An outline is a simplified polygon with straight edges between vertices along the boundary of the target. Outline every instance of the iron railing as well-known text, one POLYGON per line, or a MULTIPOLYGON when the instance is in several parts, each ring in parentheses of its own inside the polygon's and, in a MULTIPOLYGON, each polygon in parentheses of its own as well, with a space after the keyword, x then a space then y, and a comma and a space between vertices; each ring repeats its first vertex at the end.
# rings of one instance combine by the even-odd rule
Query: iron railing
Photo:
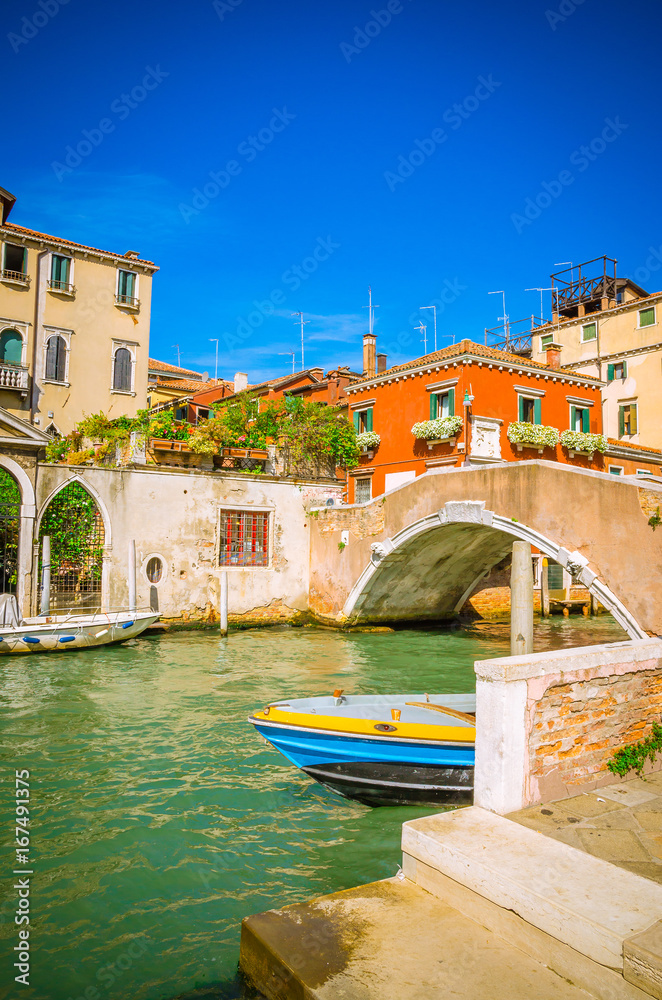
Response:
POLYGON ((25 272, 8 269, 3 269, 0 273, 0 278, 5 281, 10 281, 19 283, 29 285, 31 279, 25 272))
POLYGON ((544 319, 532 315, 523 319, 492 328, 485 328, 484 335, 484 341, 486 345, 513 354, 530 356, 532 352, 532 339, 534 332, 547 325, 544 319))
POLYGON ((73 283, 67 281, 52 279, 48 280, 48 288, 52 291, 57 291, 69 294, 73 294, 75 290, 73 283))
POLYGON ((118 305, 127 306, 133 308, 138 308, 140 303, 138 298, 132 295, 120 294, 116 294, 115 299, 115 304, 118 305))

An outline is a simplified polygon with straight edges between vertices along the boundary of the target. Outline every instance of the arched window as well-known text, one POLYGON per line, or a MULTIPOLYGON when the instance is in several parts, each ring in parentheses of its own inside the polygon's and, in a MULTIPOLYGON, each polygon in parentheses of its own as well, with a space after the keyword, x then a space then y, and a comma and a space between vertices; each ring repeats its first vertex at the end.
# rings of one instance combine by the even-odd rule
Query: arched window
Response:
POLYGON ((51 580, 50 605, 52 610, 70 608, 78 606, 96 607, 101 605, 103 558, 105 536, 102 516, 96 501, 77 481, 62 488, 51 500, 42 517, 39 535, 39 580, 42 581, 43 536, 49 535, 51 550, 51 580))
POLYGON ((53 381, 64 382, 66 373, 66 343, 63 337, 56 335, 50 337, 47 342, 46 365, 45 378, 53 381))
POLYGON ((0 336, 0 360, 6 364, 19 365, 22 363, 22 353, 23 341, 20 333, 14 329, 8 328, 3 330, 0 336))
POLYGON ((113 375, 113 389, 117 391, 131 391, 132 385, 132 360, 130 351, 125 348, 118 348, 115 353, 113 375))

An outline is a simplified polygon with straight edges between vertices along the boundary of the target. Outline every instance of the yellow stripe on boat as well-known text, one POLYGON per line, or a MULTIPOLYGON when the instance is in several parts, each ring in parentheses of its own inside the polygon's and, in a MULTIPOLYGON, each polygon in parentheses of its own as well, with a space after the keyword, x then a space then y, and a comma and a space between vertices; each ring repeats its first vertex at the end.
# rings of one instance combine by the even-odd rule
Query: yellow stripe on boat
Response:
POLYGON ((338 716, 327 716, 285 711, 276 707, 254 711, 251 718, 258 722, 265 721, 274 724, 279 724, 323 731, 344 732, 357 735, 388 736, 396 738, 466 742, 475 743, 475 727, 465 726, 447 726, 394 722, 390 719, 374 719, 370 720, 338 716), (389 727, 387 731, 376 729, 376 725, 389 727))

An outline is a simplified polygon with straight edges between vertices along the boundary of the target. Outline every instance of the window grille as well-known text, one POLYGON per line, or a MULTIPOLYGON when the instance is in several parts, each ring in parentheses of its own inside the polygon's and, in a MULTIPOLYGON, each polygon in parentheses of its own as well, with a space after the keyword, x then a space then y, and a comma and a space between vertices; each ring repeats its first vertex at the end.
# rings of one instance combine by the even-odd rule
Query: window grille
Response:
POLYGON ((269 539, 269 516, 267 512, 258 513, 224 510, 221 514, 219 566, 238 566, 255 567, 268 565, 269 539))
POLYGON ((364 503, 370 501, 371 497, 371 481, 368 477, 363 479, 357 479, 355 483, 355 502, 358 504, 364 503))
POLYGON ((46 358, 46 369, 45 378, 59 382, 64 382, 66 373, 66 344, 64 339, 59 336, 53 336, 48 339, 46 358))
POLYGON ((101 593, 104 539, 103 521, 98 506, 90 494, 79 483, 71 483, 54 496, 43 515, 39 536, 39 587, 41 596, 43 536, 48 535, 51 540, 51 577, 50 604, 51 610, 79 607, 97 607, 101 605, 101 593))
POLYGON ((161 581, 163 573, 163 565, 161 561, 158 557, 153 557, 149 559, 146 568, 146 574, 149 582, 153 584, 157 584, 161 581))

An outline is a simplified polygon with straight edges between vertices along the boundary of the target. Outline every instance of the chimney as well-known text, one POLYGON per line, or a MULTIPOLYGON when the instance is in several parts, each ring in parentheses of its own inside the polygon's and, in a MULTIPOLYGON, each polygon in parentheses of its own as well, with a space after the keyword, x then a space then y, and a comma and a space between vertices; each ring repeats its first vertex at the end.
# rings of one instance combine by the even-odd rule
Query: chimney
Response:
POLYGON ((323 381, 324 375, 323 368, 319 367, 315 368, 310 368, 309 371, 310 374, 319 381, 323 381))
POLYGON ((376 373, 376 336, 373 334, 365 334, 363 338, 363 375, 366 377, 373 377, 376 373))
POLYGON ((386 371, 387 365, 387 355, 383 353, 377 353, 377 372, 378 374, 382 373, 386 371))
POLYGON ((241 392, 247 389, 248 383, 248 377, 247 373, 237 372, 234 377, 234 392, 237 393, 241 392))
POLYGON ((561 355, 562 345, 552 342, 546 346, 546 362, 549 367, 555 370, 559 370, 561 366, 561 355))

